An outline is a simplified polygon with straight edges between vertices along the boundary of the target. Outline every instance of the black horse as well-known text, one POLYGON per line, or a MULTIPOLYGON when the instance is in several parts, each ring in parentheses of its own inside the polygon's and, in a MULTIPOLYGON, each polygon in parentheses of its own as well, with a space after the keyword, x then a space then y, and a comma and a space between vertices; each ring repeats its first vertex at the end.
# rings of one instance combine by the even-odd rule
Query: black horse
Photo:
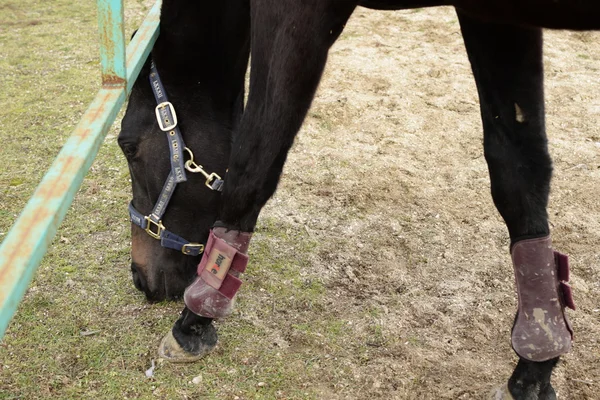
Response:
POLYGON ((274 193, 289 150, 311 104, 331 47, 357 6, 392 10, 441 5, 455 5, 480 98, 484 135, 484 152, 489 169, 494 202, 509 230, 519 303, 511 340, 520 360, 500 398, 549 399, 557 398, 549 380, 560 355, 570 350, 572 331, 564 313, 564 306, 572 306, 566 256, 551 249, 547 207, 552 169, 545 131, 541 28, 600 29, 600 4, 591 1, 531 0, 516 1, 434 0, 234 0, 215 2, 198 2, 187 0, 164 0, 161 17, 161 34, 133 90, 118 141, 129 162, 133 188, 132 217, 132 271, 134 283, 151 300, 178 298, 185 291, 186 307, 158 351, 170 361, 192 361, 205 355, 216 346, 217 336, 212 320, 229 314, 247 262, 247 248, 261 208, 274 193), (249 97, 244 109, 244 78, 250 54, 250 42, 252 56, 249 97))

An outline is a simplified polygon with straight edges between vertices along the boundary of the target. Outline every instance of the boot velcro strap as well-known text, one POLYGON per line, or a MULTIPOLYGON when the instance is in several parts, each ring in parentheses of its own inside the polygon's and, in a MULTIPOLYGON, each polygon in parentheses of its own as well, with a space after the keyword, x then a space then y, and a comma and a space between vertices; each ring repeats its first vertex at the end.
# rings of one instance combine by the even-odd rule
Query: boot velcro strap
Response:
POLYGON ((211 230, 203 258, 198 266, 197 273, 202 279, 206 283, 226 296, 231 299, 235 294, 241 285, 241 281, 236 275, 244 272, 248 262, 248 256, 237 249, 219 237, 211 230))
POLYGON ((560 289, 563 299, 563 305, 573 310, 577 310, 576 309, 572 293, 572 289, 568 282, 570 278, 570 268, 569 263, 568 256, 557 251, 554 251, 555 260, 558 271, 558 279, 560 282, 560 289))

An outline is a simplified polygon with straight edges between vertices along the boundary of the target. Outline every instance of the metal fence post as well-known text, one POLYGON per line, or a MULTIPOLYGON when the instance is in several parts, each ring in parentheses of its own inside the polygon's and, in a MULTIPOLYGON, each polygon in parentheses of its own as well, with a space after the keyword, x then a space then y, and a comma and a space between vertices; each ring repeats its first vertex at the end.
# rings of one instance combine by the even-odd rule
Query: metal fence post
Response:
POLYGON ((100 55, 102 74, 102 82, 103 86, 125 86, 127 81, 125 59, 124 21, 123 0, 97 0, 98 16, 98 25, 100 36, 100 55))
POLYGON ((109 129, 116 117, 135 81, 158 36, 159 30, 161 0, 155 3, 125 52, 122 0, 98 0, 102 75, 103 85, 39 185, 19 217, 0 246, 0 339, 4 333, 37 268, 41 261, 95 157, 109 129))

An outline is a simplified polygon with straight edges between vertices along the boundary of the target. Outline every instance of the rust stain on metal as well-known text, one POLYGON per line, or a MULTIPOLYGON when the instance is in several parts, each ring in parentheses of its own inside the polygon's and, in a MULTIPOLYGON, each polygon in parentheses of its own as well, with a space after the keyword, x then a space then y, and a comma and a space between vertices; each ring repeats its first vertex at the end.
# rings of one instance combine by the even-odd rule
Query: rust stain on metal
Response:
MULTIPOLYGON (((50 211, 43 206, 37 208, 35 213, 24 215, 25 222, 22 224, 26 226, 19 232, 19 238, 18 243, 22 243, 23 245, 16 247, 8 257, 6 265, 10 265, 14 259, 19 258, 20 253, 27 253, 32 250, 25 246, 26 238, 32 234, 32 229, 34 225, 52 215, 50 211)), ((68 186, 65 182, 61 182, 63 172, 68 171, 75 160, 81 157, 71 157, 66 158, 60 173, 53 179, 38 188, 34 196, 41 199, 43 204, 46 200, 50 200, 58 196, 61 192, 65 191, 68 186)), ((0 272, 0 282, 4 277, 6 270, 0 272)), ((53 225, 57 227, 56 215, 55 214, 53 220, 53 225)))
POLYGON ((120 77, 114 75, 108 74, 103 74, 102 79, 102 85, 105 86, 115 87, 116 86, 120 86, 124 87, 126 84, 126 80, 120 77))
MULTIPOLYGON (((31 245, 27 245, 26 239, 32 234, 33 227, 39 222, 53 215, 53 226, 58 227, 57 215, 52 213, 46 207, 42 206, 36 208, 36 212, 31 214, 23 215, 24 220, 21 223, 24 227, 20 230, 17 242, 21 244, 10 253, 7 259, 6 265, 10 265, 14 260, 19 258, 21 254, 29 254, 32 250, 31 245)), ((62 196, 68 189, 69 184, 63 180, 64 174, 73 169, 72 165, 79 163, 84 157, 76 155, 70 155, 61 157, 62 167, 53 179, 45 183, 36 190, 34 197, 41 199, 42 204, 46 201, 62 196)), ((106 107, 108 98, 115 94, 107 92, 103 96, 98 102, 99 106, 91 113, 86 113, 79 124, 88 125, 97 120, 99 116, 103 113, 106 107)), ((79 146, 89 135, 92 129, 87 128, 83 129, 76 129, 74 133, 71 137, 75 136, 79 139, 75 146, 79 146)), ((5 276, 9 271, 5 269, 0 271, 0 283, 4 280, 5 276)))
MULTIPOLYGON (((113 33, 114 35, 113 26, 113 15, 111 7, 108 7, 103 10, 101 18, 100 25, 102 28, 102 32, 100 36, 101 46, 101 50, 104 54, 105 62, 112 62, 118 57, 116 46, 118 45, 114 42, 113 33)), ((102 74, 102 86, 114 87, 115 86, 126 86, 126 80, 118 76, 113 69, 113 65, 107 65, 110 71, 102 74)))
POLYGON ((112 37, 112 33, 111 29, 113 24, 112 19, 113 21, 112 10, 109 8, 105 8, 102 13, 103 19, 101 22, 102 29, 101 40, 101 48, 105 49, 107 59, 114 59, 115 53, 114 43, 111 39, 112 37))
MULTIPOLYGON (((98 105, 94 110, 94 112, 89 112, 84 114, 79 124, 79 125, 88 126, 95 122, 101 114, 103 114, 108 104, 108 99, 115 94, 108 92, 104 93, 102 98, 97 101, 98 105)), ((91 131, 91 128, 79 129, 81 128, 76 128, 72 136, 76 136, 81 138, 81 140, 85 140, 91 131)), ((117 90, 122 90, 120 89, 114 89, 117 90)))
POLYGON ((136 55, 138 49, 141 45, 145 45, 145 43, 149 40, 148 35, 146 30, 142 31, 144 32, 137 31, 134 38, 136 39, 133 46, 131 50, 133 51, 127 51, 127 63, 129 64, 134 56, 136 55), (138 35, 140 35, 139 39, 138 35))
MULTIPOLYGON (((95 109, 95 112, 91 113, 85 113, 80 123, 88 124, 93 122, 97 119, 99 115, 103 113, 109 98, 115 94, 111 92, 107 91, 102 95, 102 98, 97 101, 99 106, 95 109)), ((86 131, 88 131, 91 129, 87 128, 86 131)))
MULTIPOLYGON (((132 50, 127 52, 127 59, 128 65, 132 59, 137 53, 140 46, 144 46, 150 39, 151 35, 148 35, 154 31, 147 29, 141 29, 136 32, 134 37, 132 50)), ((157 22, 159 18, 153 18, 153 22, 157 22)))
MULTIPOLYGON (((31 250, 31 246, 27 246, 27 242, 25 239, 30 235, 31 227, 35 224, 40 220, 46 219, 50 214, 50 213, 47 209, 42 207, 43 208, 39 208, 35 214, 27 215, 23 215, 25 226, 26 224, 26 229, 21 231, 18 237, 20 246, 16 247, 13 251, 8 258, 8 263, 5 265, 9 265, 14 259, 19 257, 20 252, 26 253, 31 250)), ((4 277, 9 270, 5 269, 6 270, 0 270, 0 281, 3 281, 4 277)))

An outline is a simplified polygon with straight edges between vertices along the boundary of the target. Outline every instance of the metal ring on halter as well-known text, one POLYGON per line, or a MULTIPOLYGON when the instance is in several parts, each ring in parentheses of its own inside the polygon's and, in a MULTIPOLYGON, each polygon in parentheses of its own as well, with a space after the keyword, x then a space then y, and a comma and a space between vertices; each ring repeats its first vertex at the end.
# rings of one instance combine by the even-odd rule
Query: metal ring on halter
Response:
POLYGON ((195 243, 189 243, 183 245, 181 250, 183 254, 188 255, 192 252, 193 249, 197 249, 199 254, 203 253, 204 249, 204 245, 203 244, 195 243))
POLYGON ((165 229, 164 225, 162 223, 159 219, 158 223, 152 220, 149 216, 146 216, 144 217, 147 222, 146 228, 145 229, 148 234, 152 237, 156 239, 161 239, 162 235, 162 233, 165 229), (156 231, 153 231, 152 228, 153 225, 156 226, 156 231))
MULTIPOLYGON (((156 105, 155 112, 158 123, 161 130, 166 132, 175 128, 178 122, 174 107, 171 102, 166 101, 156 105), (172 123, 166 126, 164 124, 165 122, 161 117, 160 113, 161 109, 167 107, 169 110, 173 119, 172 123)), ((166 121, 168 124, 168 119, 166 121)))

